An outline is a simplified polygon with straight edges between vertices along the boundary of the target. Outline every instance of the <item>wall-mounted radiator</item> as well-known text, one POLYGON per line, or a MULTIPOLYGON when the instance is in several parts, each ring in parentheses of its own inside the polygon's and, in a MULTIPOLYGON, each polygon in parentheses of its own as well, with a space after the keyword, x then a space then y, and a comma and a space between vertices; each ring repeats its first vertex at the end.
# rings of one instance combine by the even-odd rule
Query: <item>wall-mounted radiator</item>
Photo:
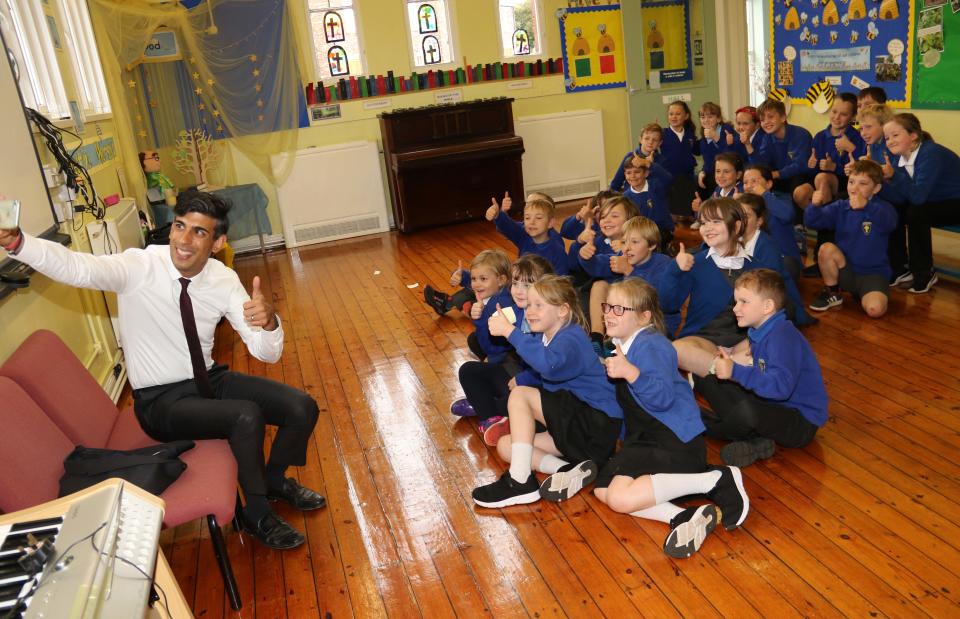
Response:
POLYGON ((559 201, 592 196, 609 183, 606 177, 602 117, 601 112, 596 110, 581 110, 576 111, 516 118, 515 133, 523 138, 525 152, 523 156, 523 178, 526 192, 541 191, 559 201))
POLYGON ((352 142, 320 148, 310 148, 297 151, 292 171, 284 184, 278 187, 278 199, 286 246, 292 247, 388 231, 389 225, 381 168, 381 159, 376 142, 352 142))

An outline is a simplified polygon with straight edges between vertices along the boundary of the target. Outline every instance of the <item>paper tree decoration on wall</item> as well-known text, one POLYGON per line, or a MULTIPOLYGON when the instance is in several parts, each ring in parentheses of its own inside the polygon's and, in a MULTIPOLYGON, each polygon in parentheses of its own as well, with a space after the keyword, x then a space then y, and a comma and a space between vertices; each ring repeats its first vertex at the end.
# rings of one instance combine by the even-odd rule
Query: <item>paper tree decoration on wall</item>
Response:
POLYGON ((331 11, 324 14, 323 22, 325 38, 327 42, 339 42, 345 40, 345 33, 341 16, 337 12, 331 11))
POLYGON ((425 4, 420 7, 418 11, 419 34, 438 32, 438 22, 435 9, 430 4, 425 4))
POLYGON ((222 158, 222 151, 205 131, 201 129, 181 130, 174 146, 173 157, 173 163, 176 169, 184 174, 193 174, 198 188, 202 189, 206 186, 210 171, 214 170, 220 165, 222 158))

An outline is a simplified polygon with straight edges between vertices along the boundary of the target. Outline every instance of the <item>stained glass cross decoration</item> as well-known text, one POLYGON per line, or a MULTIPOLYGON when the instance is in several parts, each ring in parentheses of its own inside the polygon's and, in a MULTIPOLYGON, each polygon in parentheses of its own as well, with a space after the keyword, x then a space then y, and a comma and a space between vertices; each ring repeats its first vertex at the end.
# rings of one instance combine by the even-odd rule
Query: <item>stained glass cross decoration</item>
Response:
POLYGON ((423 4, 418 11, 418 17, 419 31, 421 34, 425 33, 438 32, 438 27, 435 9, 429 4, 423 4))

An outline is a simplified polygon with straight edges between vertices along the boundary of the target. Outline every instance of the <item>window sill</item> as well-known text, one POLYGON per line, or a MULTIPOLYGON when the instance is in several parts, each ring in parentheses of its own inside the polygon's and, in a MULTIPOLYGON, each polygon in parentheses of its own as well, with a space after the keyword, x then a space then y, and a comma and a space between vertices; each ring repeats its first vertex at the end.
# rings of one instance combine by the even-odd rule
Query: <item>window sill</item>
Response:
MULTIPOLYGON (((113 119, 112 111, 107 113, 92 114, 85 117, 84 124, 86 125, 95 122, 113 119)), ((72 131, 74 124, 73 118, 66 118, 55 120, 51 120, 52 124, 59 129, 66 129, 72 131)), ((39 133, 39 132, 35 125, 31 122, 31 131, 35 134, 39 133)))

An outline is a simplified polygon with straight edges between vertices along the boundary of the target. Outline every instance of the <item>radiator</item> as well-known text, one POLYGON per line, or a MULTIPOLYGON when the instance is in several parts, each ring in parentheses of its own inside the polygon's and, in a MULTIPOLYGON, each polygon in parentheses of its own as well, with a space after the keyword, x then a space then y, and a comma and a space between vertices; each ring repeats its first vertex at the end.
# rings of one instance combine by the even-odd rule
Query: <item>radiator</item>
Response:
POLYGON ((539 191, 547 194, 559 201, 591 196, 607 186, 601 111, 595 110, 580 110, 567 112, 517 118, 514 131, 523 138, 525 152, 523 158, 523 177, 526 192, 539 191))
MULTIPOLYGON (((278 187, 278 203, 284 231, 284 240, 287 248, 388 231, 389 226, 379 151, 376 142, 352 142, 320 148, 308 148, 296 152, 292 171, 286 181, 278 187)), ((275 166, 280 162, 274 159, 275 166)))

